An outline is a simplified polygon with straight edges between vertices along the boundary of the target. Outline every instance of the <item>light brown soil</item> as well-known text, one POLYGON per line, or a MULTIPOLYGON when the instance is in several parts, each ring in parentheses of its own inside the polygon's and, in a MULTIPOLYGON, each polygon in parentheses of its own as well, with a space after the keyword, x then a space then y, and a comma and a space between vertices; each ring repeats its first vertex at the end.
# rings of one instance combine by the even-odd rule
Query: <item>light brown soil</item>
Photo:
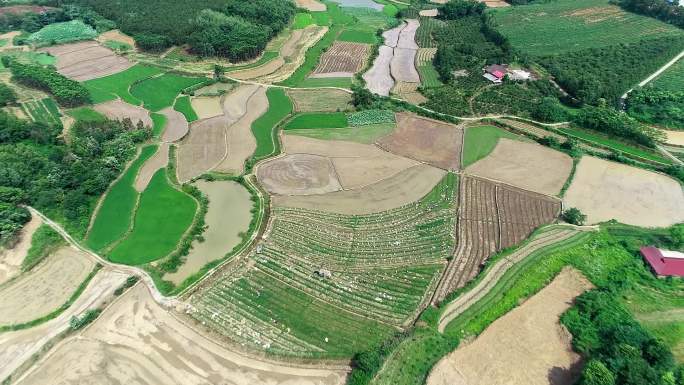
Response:
POLYGON ((341 186, 332 163, 328 158, 316 155, 300 154, 293 154, 277 158, 259 165, 256 174, 260 182, 270 193, 282 195, 301 195, 322 194, 341 190, 341 186))
POLYGON ((0 363, 0 378, 4 379, 41 349, 47 342, 68 328, 70 319, 75 315, 79 316, 88 309, 96 308, 107 298, 125 281, 129 275, 112 271, 105 268, 98 272, 84 291, 68 309, 55 318, 45 323, 32 328, 18 331, 0 333, 0 363))
POLYGON ((162 141, 167 142, 174 142, 183 138, 189 132, 189 125, 184 115, 170 107, 168 107, 158 112, 166 116, 167 119, 166 126, 162 135, 162 141))
POLYGON ((403 23, 398 26, 394 28, 385 31, 382 35, 384 39, 384 45, 393 48, 397 47, 401 32, 406 26, 406 23, 403 23))
POLYGON ((225 96, 223 102, 223 112, 226 118, 235 122, 242 118, 247 111, 247 104, 250 99, 255 93, 260 86, 255 85, 241 85, 230 93, 225 96))
POLYGON ((243 80, 253 79, 270 74, 274 72, 285 64, 285 60, 281 57, 278 57, 260 66, 252 68, 230 72, 229 75, 232 78, 243 80))
POLYGON ((585 155, 579 162, 574 179, 565 196, 565 207, 577 207, 587 216, 587 223, 595 223, 615 219, 623 223, 646 227, 665 227, 684 221, 684 194, 680 184, 669 176, 585 155))
POLYGON ((22 31, 10 31, 0 35, 0 39, 7 41, 4 46, 0 47, 0 51, 28 50, 30 48, 27 46, 15 46, 13 41, 15 37, 21 35, 22 31))
POLYGON ((197 114, 199 119, 206 119, 221 115, 223 114, 223 111, 221 102, 221 98, 217 96, 201 96, 197 97, 191 97, 191 104, 193 109, 197 114))
POLYGON ((248 99, 246 106, 246 113, 236 122, 231 125, 227 128, 227 155, 216 168, 216 170, 232 174, 238 175, 243 173, 246 160, 253 154, 257 146, 256 140, 251 130, 252 123, 267 111, 269 106, 266 94, 266 88, 261 87, 255 90, 248 99))
POLYGON ((321 12, 326 10, 326 5, 316 0, 295 0, 295 2, 298 7, 306 9, 313 12, 321 12))
POLYGON ((528 190, 548 195, 555 195, 559 193, 571 172, 573 161, 568 155, 537 144, 501 138, 492 153, 486 157, 466 168, 467 173, 499 181, 528 190))
POLYGON ((324 77, 328 74, 333 74, 337 77, 351 77, 357 72, 364 68, 370 51, 370 45, 366 44, 347 42, 336 41, 322 56, 316 68, 310 77, 314 78, 319 77, 324 77))
POLYGON ((440 169, 426 165, 420 164, 381 181, 365 187, 320 195, 298 196, 272 196, 272 203, 277 206, 304 208, 353 215, 358 215, 379 212, 396 208, 419 200, 432 190, 437 183, 443 178, 446 172, 440 169))
POLYGON ((288 95, 292 101, 297 112, 304 112, 321 111, 325 112, 344 111, 352 109, 351 100, 351 94, 341 90, 327 89, 319 89, 297 90, 287 90, 288 95))
POLYGON ((137 285, 112 306, 92 325, 79 336, 66 341, 45 360, 41 360, 35 369, 22 384, 34 384, 57 383, 65 385, 72 384, 134 384, 199 385, 212 384, 241 385, 262 384, 335 385, 344 383, 344 374, 328 370, 298 368, 246 358, 238 353, 227 350, 206 339, 156 304, 142 285, 137 285))
POLYGON ((84 254, 72 248, 62 247, 43 262, 25 274, 0 289, 0 325, 4 325, 27 322, 48 314, 66 302, 76 289, 94 268, 94 262, 84 254))
POLYGON ((505 1, 501 0, 478 0, 479 2, 483 2, 487 5, 486 6, 490 8, 507 7, 511 6, 511 4, 505 1))
POLYGON ((394 133, 377 141, 378 145, 385 150, 413 159, 429 163, 434 166, 449 170, 458 170, 460 165, 460 158, 463 130, 455 125, 420 117, 416 115, 405 113, 396 114, 397 128, 394 133))
POLYGON ((566 268, 545 288, 521 305, 493 323, 473 342, 459 348, 438 363, 432 371, 427 381, 427 385, 502 385, 515 384, 538 385, 552 384, 557 385, 572 385, 577 379, 581 370, 581 357, 572 351, 570 334, 559 322, 560 315, 568 309, 575 297, 593 286, 576 270, 566 268))
POLYGON ((421 10, 419 13, 419 16, 430 17, 436 17, 438 14, 438 9, 434 8, 436 9, 421 10))
POLYGON ((412 83, 400 81, 397 82, 392 91, 392 92, 406 101, 412 104, 417 105, 427 102, 427 98, 424 97, 418 90, 420 83, 412 83))
POLYGON ((122 120, 129 117, 135 126, 140 121, 142 121, 145 126, 152 127, 153 123, 147 110, 139 106, 132 105, 117 99, 117 100, 110 101, 98 104, 94 106, 94 109, 110 119, 117 120, 122 120))
POLYGON ((193 241, 189 254, 185 257, 186 261, 180 266, 177 272, 165 275, 164 279, 169 280, 176 284, 180 284, 184 279, 197 272, 203 266, 208 263, 222 258, 242 241, 240 234, 247 231, 252 218, 251 209, 253 205, 250 194, 245 187, 236 182, 230 181, 219 181, 209 182, 201 180, 193 184, 208 196, 209 202, 208 210, 205 220, 207 228, 203 234, 204 242, 193 241))
POLYGON ((131 37, 123 33, 117 29, 113 30, 107 31, 98 36, 97 39, 99 42, 104 43, 107 41, 114 41, 130 45, 133 49, 135 46, 135 40, 131 37))
POLYGON ((140 169, 134 183, 134 188, 139 192, 143 192, 146 188, 154 175, 159 170, 167 166, 169 161, 169 151, 170 143, 160 143, 158 150, 152 157, 148 159, 140 169))
POLYGON ((31 241, 34 233, 39 228, 43 221, 37 216, 32 216, 31 220, 27 223, 19 233, 18 240, 11 248, 0 248, 0 284, 19 274, 21 265, 24 260, 31 245, 31 241))
MULTIPOLYGON (((397 48, 413 50, 417 50, 419 48, 415 40, 415 36, 418 29, 420 25, 418 19, 407 19, 405 27, 401 31, 399 35, 396 47, 397 48)), ((396 56, 396 50, 395 53, 396 56)))
POLYGON ((178 144, 177 159, 177 175, 180 182, 184 183, 207 172, 215 167, 223 160, 227 153, 226 130, 227 123, 223 115, 200 121, 193 122, 189 134, 178 144))
POLYGON ((684 146, 684 131, 671 131, 663 130, 663 131, 666 135, 666 143, 669 144, 677 146, 684 146))
POLYGON ((390 91, 394 85, 394 80, 390 74, 390 66, 393 56, 393 48, 384 45, 379 47, 379 52, 373 63, 372 67, 363 75, 363 78, 366 82, 367 89, 373 93, 384 96, 389 96, 390 91))
POLYGON ((56 57, 56 67, 59 73, 72 79, 79 81, 84 81, 106 76, 123 71, 133 65, 129 60, 121 56, 116 55, 113 51, 93 41, 81 42, 61 45, 40 49, 41 52, 47 52, 56 57))
POLYGON ((281 49, 281 56, 285 59, 285 63, 272 73, 258 78, 259 81, 265 83, 276 83, 284 80, 290 77, 304 62, 307 50, 318 42, 325 34, 328 30, 328 27, 313 26, 313 25, 301 30, 294 31, 302 31, 301 36, 296 42, 296 44, 291 44, 289 40, 281 49))
POLYGON ((415 59, 417 50, 413 49, 395 48, 394 51, 394 55, 390 64, 392 77, 397 81, 420 83, 420 77, 415 67, 415 59))
POLYGON ((311 154, 328 157, 332 162, 337 176, 344 189, 351 189, 361 187, 375 183, 416 165, 419 162, 384 151, 373 145, 344 141, 324 140, 292 135, 283 135, 283 147, 288 154, 311 154))

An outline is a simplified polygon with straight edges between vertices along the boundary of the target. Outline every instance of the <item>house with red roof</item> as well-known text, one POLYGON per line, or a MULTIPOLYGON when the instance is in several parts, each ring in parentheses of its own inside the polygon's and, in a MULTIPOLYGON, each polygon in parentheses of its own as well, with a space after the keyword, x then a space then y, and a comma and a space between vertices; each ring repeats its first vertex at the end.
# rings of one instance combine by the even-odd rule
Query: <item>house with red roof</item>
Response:
POLYGON ((495 65, 490 65, 484 68, 484 72, 483 76, 487 79, 491 81, 496 84, 501 84, 507 72, 507 67, 504 65, 493 64, 495 65))
POLYGON ((656 275, 661 278, 671 276, 680 277, 684 277, 684 253, 676 251, 665 250, 650 246, 640 248, 641 254, 656 275))

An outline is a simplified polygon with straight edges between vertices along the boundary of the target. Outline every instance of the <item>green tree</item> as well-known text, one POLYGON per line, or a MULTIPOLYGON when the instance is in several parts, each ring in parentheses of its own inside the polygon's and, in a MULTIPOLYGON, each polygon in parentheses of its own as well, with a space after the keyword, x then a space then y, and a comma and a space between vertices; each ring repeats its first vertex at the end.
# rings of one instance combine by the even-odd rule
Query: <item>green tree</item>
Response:
POLYGON ((583 225, 586 219, 586 215, 581 212, 578 208, 573 207, 563 211, 562 216, 563 220, 569 223, 576 225, 583 225))
POLYGON ((615 385, 615 376, 601 361, 595 360, 591 360, 584 368, 578 385, 615 385))

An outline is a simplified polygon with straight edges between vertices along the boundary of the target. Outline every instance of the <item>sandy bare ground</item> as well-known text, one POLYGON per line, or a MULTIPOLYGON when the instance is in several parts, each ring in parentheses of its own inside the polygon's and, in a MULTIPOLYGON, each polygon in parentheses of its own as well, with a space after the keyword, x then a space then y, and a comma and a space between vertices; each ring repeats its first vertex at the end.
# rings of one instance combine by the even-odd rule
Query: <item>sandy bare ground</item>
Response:
POLYGON ((236 122, 231 125, 227 128, 227 155, 216 168, 219 171, 225 172, 237 175, 242 174, 246 160, 253 154, 257 146, 256 140, 252 132, 251 127, 253 122, 267 111, 269 106, 268 99, 266 95, 266 88, 262 87, 255 90, 248 99, 246 106, 246 113, 236 122))
POLYGON ((394 133, 378 140, 377 144, 382 148, 393 153, 430 164, 448 170, 458 170, 460 165, 460 155, 462 142, 463 130, 454 125, 405 113, 396 114, 397 128, 394 133))
POLYGON ((168 107, 158 112, 166 116, 167 122, 161 138, 163 142, 174 142, 183 138, 189 132, 189 125, 184 115, 170 107, 168 107))
POLYGON ((178 150, 177 175, 180 182, 184 183, 207 172, 215 167, 223 160, 227 153, 226 129, 227 123, 223 115, 208 119, 194 122, 191 126, 189 134, 178 144, 178 150))
POLYGON ((337 41, 322 55, 318 65, 310 77, 314 78, 321 77, 351 77, 365 67, 371 46, 367 44, 337 41))
POLYGON ((34 233, 39 228, 43 221, 38 216, 32 216, 31 220, 26 224, 20 232, 18 240, 13 246, 12 248, 0 248, 0 284, 19 274, 21 265, 24 260, 31 245, 31 241, 34 233))
POLYGON ((394 55, 390 64, 391 72, 393 78, 398 81, 418 83, 420 82, 420 77, 415 67, 415 59, 417 50, 415 49, 394 48, 394 55))
POLYGON ((579 162, 574 179, 564 198, 565 207, 577 207, 587 216, 587 223, 595 223, 615 219, 623 223, 646 227, 663 227, 684 221, 684 193, 680 184, 668 176, 645 170, 584 155, 579 162))
POLYGON ((158 170, 167 166, 169 161, 169 153, 170 143, 161 143, 159 146, 158 151, 150 158, 146 161, 137 174, 134 184, 134 188, 139 192, 143 192, 146 188, 154 175, 158 170))
POLYGON ((559 193, 571 172, 573 163, 572 158, 563 153, 537 144, 501 138, 494 150, 490 155, 466 168, 467 173, 503 182, 528 190, 549 195, 555 195, 559 193))
POLYGON ((310 11, 317 12, 321 12, 326 10, 326 5, 316 0, 296 0, 295 2, 298 7, 306 9, 310 11))
POLYGON ((390 66, 393 56, 393 48, 383 45, 379 47, 378 55, 375 59, 371 67, 363 76, 363 78, 366 82, 367 89, 373 93, 384 96, 388 96, 390 91, 394 85, 394 80, 390 73, 390 66))
POLYGON ((552 384, 557 385, 569 385, 574 383, 581 371, 580 356, 572 351, 570 334, 559 322, 560 315, 570 307, 575 297, 593 286, 575 269, 566 268, 545 288, 521 305, 493 323, 473 342, 459 348, 438 363, 432 371, 427 381, 427 385, 502 385, 515 384, 538 385, 552 384))
POLYGON ((352 108, 351 101, 351 94, 341 90, 329 89, 311 89, 299 90, 294 89, 286 91, 294 105, 295 111, 300 112, 322 111, 326 112, 345 111, 352 108))
MULTIPOLYGON (((69 327, 69 322, 72 316, 81 314, 88 309, 97 307, 108 297, 124 282, 128 275, 103 268, 95 276, 81 295, 70 307, 57 317, 45 323, 32 328, 19 331, 0 333, 0 379, 4 379, 26 361, 30 359, 32 355, 40 350, 43 345, 69 327)), ((47 383, 56 383, 51 381, 47 383)))
POLYGON ((193 241, 192 247, 184 262, 175 273, 165 275, 164 279, 179 284, 190 275, 197 272, 201 267, 210 262, 222 258, 241 242, 240 232, 247 232, 252 217, 251 210, 253 205, 249 191, 237 182, 229 181, 216 181, 210 182, 201 180, 194 183, 209 199, 208 211, 205 220, 207 228, 203 234, 204 242, 193 241))
POLYGON ((223 110, 221 102, 221 98, 216 96, 200 96, 198 97, 191 97, 191 103, 192 107, 197 114, 200 119, 206 119, 221 115, 223 114, 223 110))
POLYGON ((5 51, 9 51, 20 50, 24 51, 29 50, 29 46, 15 46, 13 42, 14 38, 22 33, 21 31, 11 31, 0 35, 0 39, 7 40, 6 44, 0 48, 0 52, 5 51))
POLYGON ((666 135, 666 143, 671 145, 680 146, 684 146, 684 131, 673 131, 663 130, 663 131, 666 135))
POLYGON ((152 127, 153 123, 149 114, 149 111, 139 106, 135 106, 117 99, 117 100, 110 101, 98 104, 94 106, 94 109, 110 119, 117 120, 122 120, 129 117, 135 126, 141 120, 145 126, 152 127))
POLYGON ((134 64, 127 59, 117 55, 111 50, 94 41, 81 42, 61 45, 40 49, 41 52, 47 52, 56 57, 57 60, 56 67, 59 73, 72 79, 79 81, 84 81, 106 76, 123 71, 134 64))
POLYGON ((327 370, 296 368, 253 360, 222 348, 198 334, 156 304, 142 285, 137 285, 112 306, 92 325, 78 337, 68 340, 44 360, 39 361, 37 368, 20 384, 43 384, 47 383, 72 384, 160 384, 197 385, 214 384, 237 385, 266 384, 331 385, 344 384, 344 374, 327 370))
POLYGON ((272 196, 272 203, 277 206, 295 207, 354 215, 358 215, 379 212, 399 207, 419 200, 432 190, 437 183, 443 178, 446 172, 440 169, 426 165, 420 164, 371 185, 365 187, 319 195, 299 196, 272 196))
POLYGON ((283 146, 287 154, 311 154, 328 157, 331 161, 343 189, 352 189, 372 184, 419 164, 417 161, 392 154, 372 145, 346 141, 323 140, 293 135, 283 135, 283 146))
POLYGON ((95 265, 93 261, 81 252, 69 247, 63 247, 47 257, 44 261, 27 273, 23 274, 0 289, 0 325, 4 325, 27 322, 48 314, 66 302, 93 269, 95 265))
POLYGON ((293 154, 277 158, 259 165, 256 174, 260 182, 270 193, 282 195, 300 195, 323 194, 341 190, 341 186, 332 163, 328 158, 319 155, 301 154, 293 154))
POLYGON ((97 37, 97 41, 104 43, 107 41, 114 41, 130 45, 133 49, 135 46, 135 40, 131 37, 123 33, 117 29, 113 30, 107 31, 101 34, 97 37))

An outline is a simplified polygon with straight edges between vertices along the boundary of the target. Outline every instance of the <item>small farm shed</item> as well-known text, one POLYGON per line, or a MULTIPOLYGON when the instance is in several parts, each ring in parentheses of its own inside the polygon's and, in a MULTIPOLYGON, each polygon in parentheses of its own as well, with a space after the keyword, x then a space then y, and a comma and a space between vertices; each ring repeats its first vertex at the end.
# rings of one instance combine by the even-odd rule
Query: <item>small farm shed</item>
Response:
POLYGON ((496 84, 501 84, 507 72, 506 66, 502 65, 494 64, 484 68, 484 72, 483 76, 487 79, 496 84))
POLYGON ((665 277, 669 276, 684 277, 684 253, 675 251, 665 250, 650 246, 640 248, 640 251, 642 255, 653 271, 658 277, 665 277))

